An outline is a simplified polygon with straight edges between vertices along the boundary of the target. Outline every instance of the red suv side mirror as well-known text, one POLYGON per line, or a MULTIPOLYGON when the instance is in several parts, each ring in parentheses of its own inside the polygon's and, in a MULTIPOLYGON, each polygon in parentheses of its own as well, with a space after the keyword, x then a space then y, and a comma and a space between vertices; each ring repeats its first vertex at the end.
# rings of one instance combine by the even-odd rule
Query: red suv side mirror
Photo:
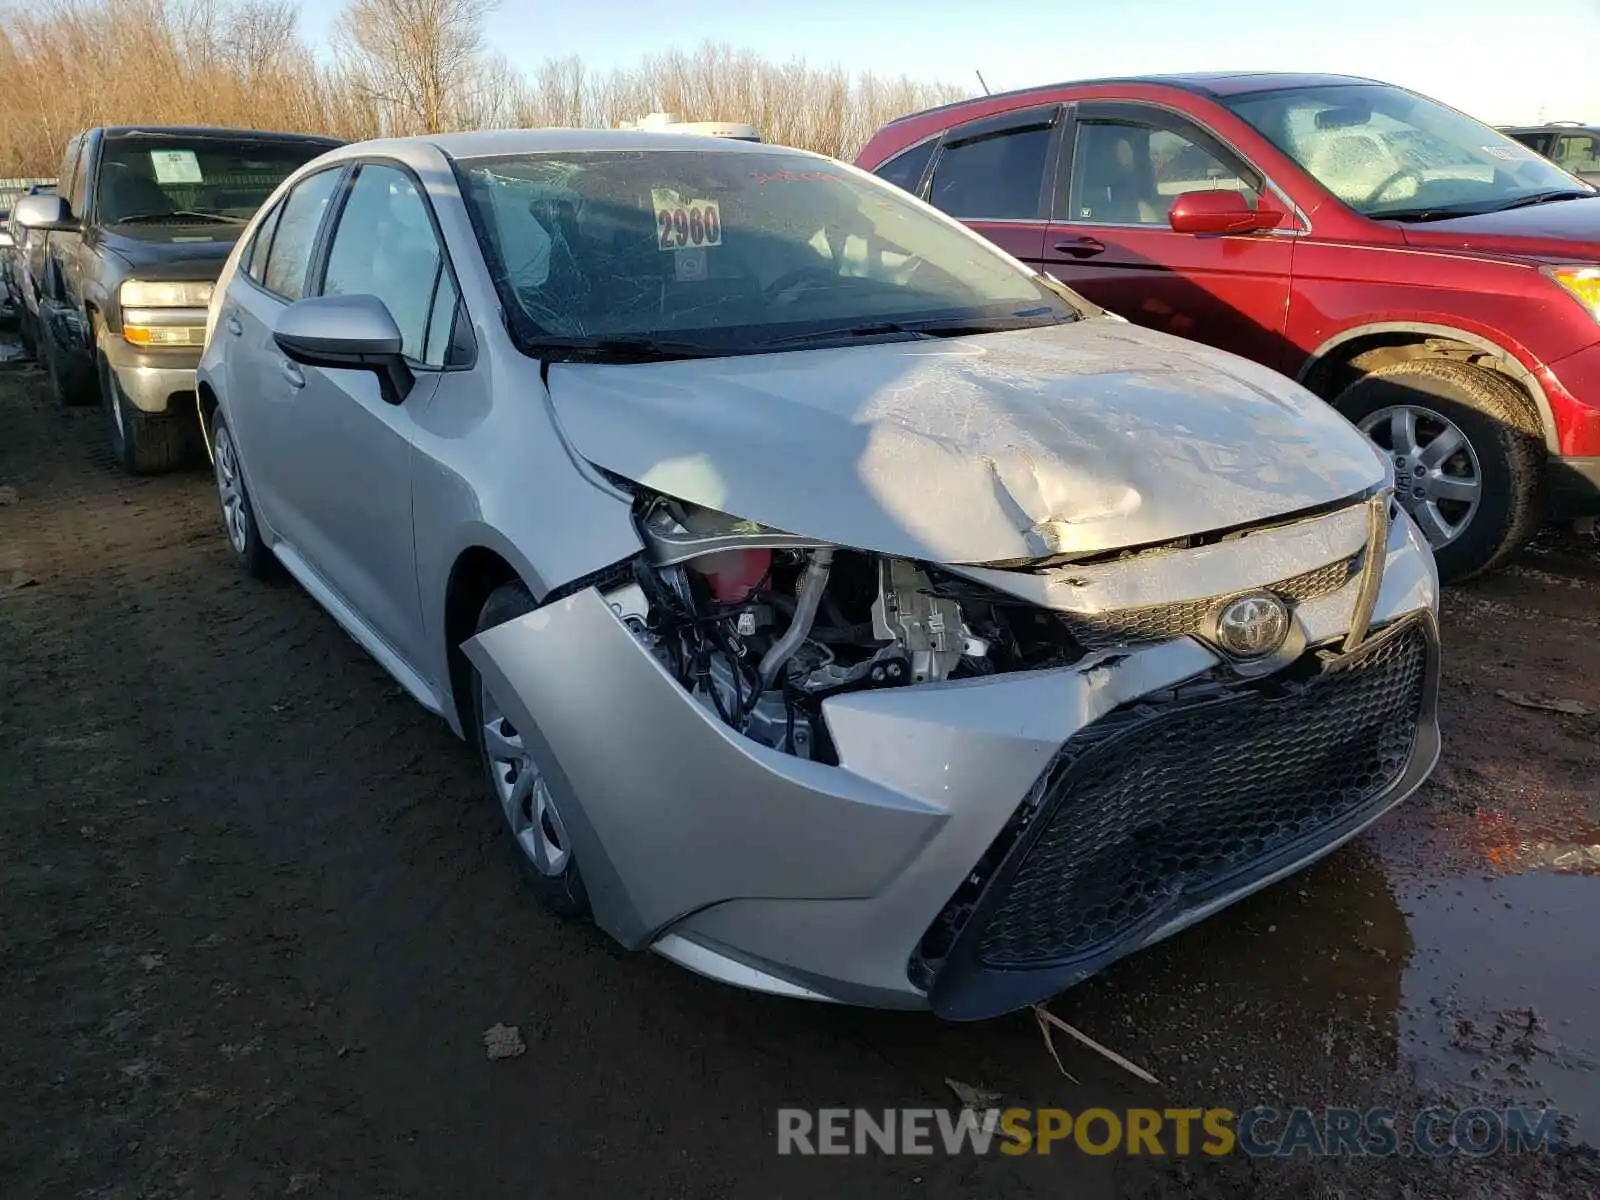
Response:
POLYGON ((1237 234, 1272 228, 1280 224, 1283 218, 1282 212, 1252 208, 1240 192, 1230 189, 1184 192, 1177 197, 1169 212, 1169 223, 1175 232, 1197 234, 1237 234))

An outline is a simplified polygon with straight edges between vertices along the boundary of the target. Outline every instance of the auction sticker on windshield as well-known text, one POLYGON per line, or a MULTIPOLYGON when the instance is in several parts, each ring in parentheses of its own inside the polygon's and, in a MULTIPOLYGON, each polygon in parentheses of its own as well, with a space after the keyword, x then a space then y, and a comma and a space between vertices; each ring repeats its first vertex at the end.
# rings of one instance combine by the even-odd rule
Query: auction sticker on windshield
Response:
POLYGON ((662 251, 721 246, 722 227, 719 205, 715 201, 703 199, 682 199, 674 189, 651 189, 658 234, 658 249, 662 251))
POLYGON ((201 183, 203 179, 195 152, 191 150, 168 149, 151 151, 150 155, 156 181, 161 184, 184 184, 201 183))

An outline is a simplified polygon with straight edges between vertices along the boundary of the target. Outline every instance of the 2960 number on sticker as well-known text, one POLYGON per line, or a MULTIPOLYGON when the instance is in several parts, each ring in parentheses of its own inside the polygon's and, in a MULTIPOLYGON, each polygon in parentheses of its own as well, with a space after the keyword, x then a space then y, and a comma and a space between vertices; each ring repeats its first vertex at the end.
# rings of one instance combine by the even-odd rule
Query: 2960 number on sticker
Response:
POLYGON ((655 213, 657 225, 658 247, 661 251, 720 246, 722 241, 722 228, 719 205, 714 201, 706 200, 679 201, 675 196, 665 197, 658 196, 655 200, 655 213))

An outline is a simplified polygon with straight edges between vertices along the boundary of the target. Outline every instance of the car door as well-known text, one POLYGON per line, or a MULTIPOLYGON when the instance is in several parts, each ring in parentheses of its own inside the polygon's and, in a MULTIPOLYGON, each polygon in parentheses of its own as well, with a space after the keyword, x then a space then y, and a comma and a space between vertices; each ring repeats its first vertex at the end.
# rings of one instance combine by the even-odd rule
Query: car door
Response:
POLYGON ((414 388, 400 404, 386 401, 371 370, 302 366, 303 386, 295 390, 291 408, 298 440, 297 466, 292 474, 293 506, 304 520, 301 551, 309 564, 380 639, 409 664, 420 664, 420 607, 415 567, 411 498, 416 421, 437 388, 445 347, 428 345, 436 293, 449 270, 428 201, 415 177, 393 161, 361 162, 345 189, 311 292, 321 295, 372 295, 385 303, 402 334, 402 351, 415 377, 414 388))
MULTIPOLYGON (((54 343, 64 355, 83 351, 81 323, 76 317, 75 308, 78 291, 78 260, 83 247, 83 233, 78 230, 57 230, 44 233, 38 280, 39 316, 54 343)), ((81 134, 69 142, 63 160, 60 177, 61 194, 66 197, 73 216, 85 220, 89 137, 81 134)))
POLYGON ((224 339, 226 371, 223 384, 226 410, 257 516, 274 541, 281 539, 296 548, 304 536, 303 519, 294 506, 293 476, 297 473, 301 434, 296 422, 295 402, 305 380, 272 339, 277 320, 290 303, 302 297, 326 214, 346 170, 336 166, 302 178, 258 226, 224 297, 213 338, 224 339))
POLYGON ((1286 362, 1285 328, 1297 218, 1256 169, 1213 135, 1175 113, 1149 105, 1097 102, 1076 108, 1071 154, 1063 150, 1053 215, 1044 240, 1045 269, 1093 301, 1135 323, 1217 346, 1280 370, 1286 362), (1278 229, 1238 235, 1196 235, 1174 232, 1167 220, 1172 204, 1184 191, 1238 189, 1252 206, 1282 213, 1278 229))
POLYGON ((1033 268, 1040 269, 1049 213, 1062 106, 1051 104, 990 116, 952 128, 942 137, 925 184, 926 198, 937 208, 954 217, 1033 268))

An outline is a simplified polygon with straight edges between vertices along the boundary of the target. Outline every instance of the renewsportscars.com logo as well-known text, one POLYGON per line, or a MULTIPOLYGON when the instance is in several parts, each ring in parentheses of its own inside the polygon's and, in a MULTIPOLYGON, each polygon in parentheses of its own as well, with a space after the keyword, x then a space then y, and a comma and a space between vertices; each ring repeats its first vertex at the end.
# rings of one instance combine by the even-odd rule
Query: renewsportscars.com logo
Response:
POLYGON ((1406 1121, 1387 1108, 1278 1109, 1259 1107, 1239 1112, 1227 1109, 1087 1109, 1077 1113, 1062 1109, 862 1109, 778 1110, 777 1152, 787 1155, 926 1155, 1049 1154, 1056 1150, 1094 1155, 1226 1155, 1240 1153, 1253 1157, 1485 1156, 1548 1152, 1561 1144, 1561 1117, 1555 1109, 1425 1108, 1406 1121))

